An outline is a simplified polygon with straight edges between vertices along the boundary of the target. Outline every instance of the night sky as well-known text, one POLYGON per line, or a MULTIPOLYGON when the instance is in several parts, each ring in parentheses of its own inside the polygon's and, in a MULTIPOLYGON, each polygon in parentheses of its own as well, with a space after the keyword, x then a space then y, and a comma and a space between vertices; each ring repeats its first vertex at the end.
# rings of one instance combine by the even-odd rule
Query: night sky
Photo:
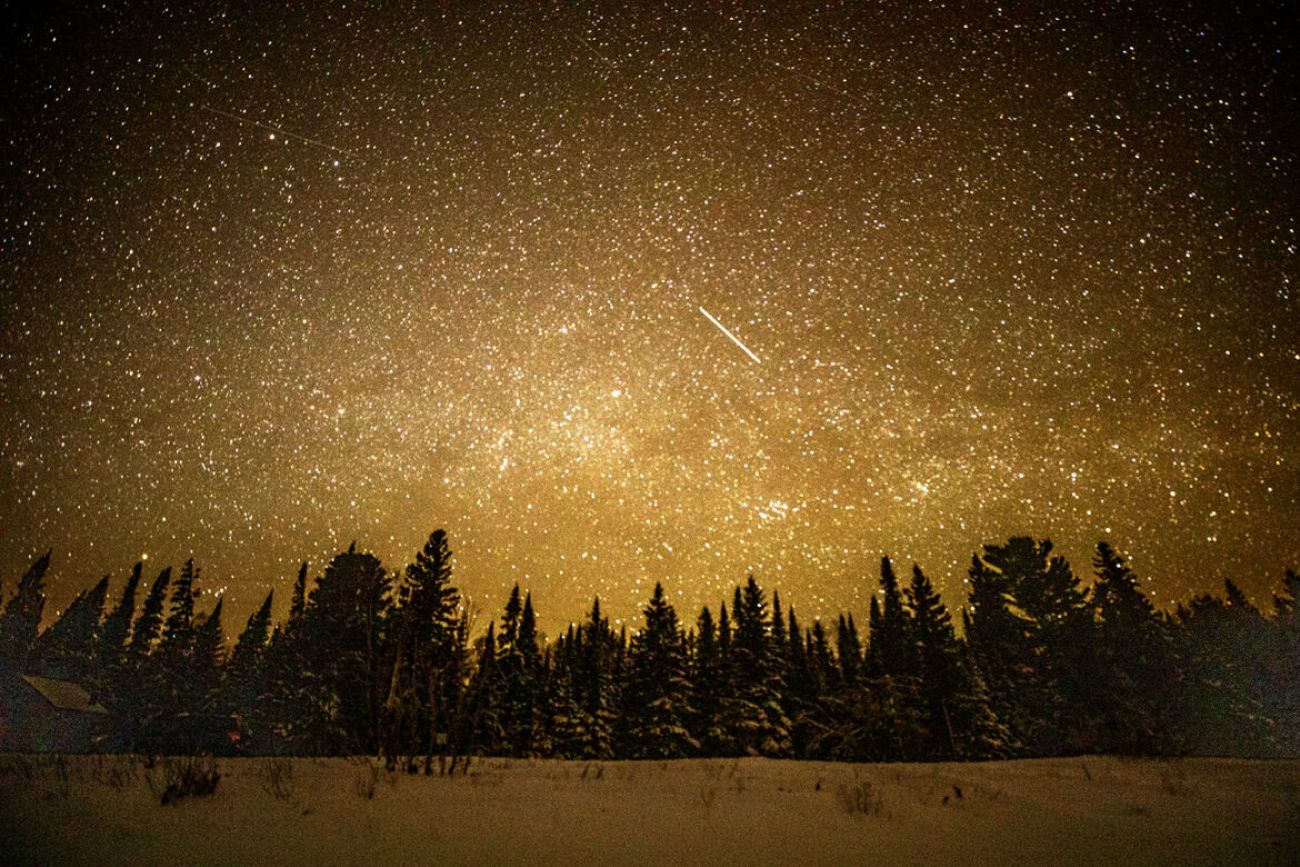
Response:
POLYGON ((146 4, 54 5, 41 17, 6 10, 0 246, 0 576, 6 596, 32 556, 52 546, 51 612, 108 570, 119 583, 143 554, 148 572, 194 555, 207 593, 225 592, 228 632, 275 586, 280 617, 300 559, 316 573, 353 540, 400 568, 437 526, 449 530, 459 583, 486 622, 516 580, 532 591, 547 630, 580 616, 596 592, 612 617, 633 618, 658 579, 688 619, 751 572, 807 615, 866 610, 881 553, 923 565, 953 606, 963 602, 965 569, 975 548, 1019 533, 1050 537, 1082 573, 1101 537, 1128 556, 1161 606, 1234 578, 1259 603, 1300 553, 1300 300, 1296 299, 1297 83, 1286 6, 1063 4, 778 4, 623 8, 626 4, 347 4, 244 4, 223 14, 146 4), (703 315, 702 307, 746 346, 757 362, 703 315))

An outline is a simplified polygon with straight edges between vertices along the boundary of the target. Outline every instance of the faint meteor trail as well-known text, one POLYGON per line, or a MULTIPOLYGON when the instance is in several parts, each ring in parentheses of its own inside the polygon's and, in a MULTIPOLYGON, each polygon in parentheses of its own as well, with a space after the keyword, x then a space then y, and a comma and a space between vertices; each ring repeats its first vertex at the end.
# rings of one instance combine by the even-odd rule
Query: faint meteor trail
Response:
POLYGON ((596 47, 595 44, 579 33, 574 33, 573 36, 582 43, 602 62, 610 68, 617 71, 620 67, 596 47))
POLYGON ((761 359, 756 355, 747 347, 729 330, 706 310, 701 305, 699 308, 700 312, 757 363, 761 363, 761 359))
POLYGON ((293 138, 324 149, 353 156, 357 155, 356 151, 334 145, 289 131, 277 126, 206 105, 199 105, 202 110, 243 123, 249 124, 289 138, 293 138))

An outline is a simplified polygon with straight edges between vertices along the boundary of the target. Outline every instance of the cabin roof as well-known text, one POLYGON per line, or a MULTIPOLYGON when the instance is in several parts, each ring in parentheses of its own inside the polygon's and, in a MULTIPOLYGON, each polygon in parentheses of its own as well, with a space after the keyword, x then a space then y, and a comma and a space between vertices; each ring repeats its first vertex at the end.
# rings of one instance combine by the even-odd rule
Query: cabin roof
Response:
POLYGON ((33 675, 22 675, 23 679, 56 709, 106 715, 107 711, 99 703, 92 702, 87 691, 79 685, 70 681, 33 675))

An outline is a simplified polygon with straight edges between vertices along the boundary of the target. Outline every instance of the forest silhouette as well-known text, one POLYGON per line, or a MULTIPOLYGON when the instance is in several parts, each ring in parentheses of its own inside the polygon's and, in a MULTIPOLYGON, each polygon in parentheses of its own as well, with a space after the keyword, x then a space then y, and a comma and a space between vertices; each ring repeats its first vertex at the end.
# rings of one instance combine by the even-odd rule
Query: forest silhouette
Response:
POLYGON ((34 561, 0 611, 0 676, 11 683, 20 673, 73 681, 108 712, 94 750, 231 755, 382 755, 390 766, 414 772, 455 772, 479 755, 600 759, 756 756, 849 761, 969 760, 1074 754, 1300 756, 1300 577, 1288 569, 1268 611, 1255 608, 1229 579, 1221 596, 1199 595, 1169 613, 1155 609, 1124 560, 1105 542, 1097 544, 1088 585, 1047 542, 1024 537, 985 547, 971 561, 959 635, 952 612, 918 565, 904 581, 885 557, 864 630, 850 614, 806 624, 750 576, 716 612, 707 607, 685 625, 657 584, 636 629, 614 631, 596 598, 587 617, 544 643, 530 595, 515 585, 499 617, 476 635, 452 576, 452 557, 445 532, 437 530, 405 570, 390 573, 374 555, 351 548, 335 556, 313 582, 304 562, 295 580, 288 620, 273 624, 269 593, 228 651, 220 600, 206 614, 195 611, 200 572, 191 560, 146 582, 141 562, 112 600, 107 577, 79 595, 56 622, 41 631, 48 554, 34 561))

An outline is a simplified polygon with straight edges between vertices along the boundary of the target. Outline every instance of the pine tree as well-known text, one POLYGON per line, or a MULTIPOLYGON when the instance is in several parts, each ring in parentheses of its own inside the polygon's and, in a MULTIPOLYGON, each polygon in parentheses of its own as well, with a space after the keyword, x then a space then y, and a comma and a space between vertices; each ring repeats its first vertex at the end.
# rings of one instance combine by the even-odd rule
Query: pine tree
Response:
POLYGON ((722 653, 718 640, 718 635, 711 612, 706 605, 697 618, 695 648, 692 673, 693 690, 691 704, 694 712, 692 717, 691 734, 707 755, 718 755, 727 751, 728 741, 721 727, 721 704, 726 684, 722 653))
POLYGON ((823 687, 810 652, 810 647, 801 631, 794 607, 790 606, 788 610, 787 630, 785 711, 792 724, 790 729, 792 754, 797 758, 808 758, 808 749, 817 729, 818 704, 823 687))
POLYGON ((1131 569, 1105 541, 1099 542, 1093 564, 1098 578, 1091 595, 1096 626, 1096 687, 1092 699, 1098 732, 1090 748, 1102 751, 1147 754, 1166 750, 1173 696, 1170 692, 1174 671, 1171 641, 1164 623, 1139 587, 1131 569))
POLYGON ((35 643, 28 667, 45 675, 85 683, 94 679, 92 668, 96 660, 95 643, 108 589, 107 575, 90 590, 79 593, 59 620, 41 634, 35 643))
POLYGON ((675 611, 664 597, 662 586, 657 581, 651 600, 643 611, 646 625, 632 639, 630 672, 625 697, 626 716, 630 722, 628 739, 630 756, 636 758, 680 758, 694 754, 699 748, 699 741, 690 734, 686 724, 693 714, 689 701, 691 685, 687 677, 687 663, 683 639, 675 611))
POLYGON ((237 678, 245 678, 255 670, 264 652, 270 637, 271 625, 271 609, 274 591, 267 594, 262 604, 248 619, 245 627, 238 639, 230 658, 230 676, 237 678))
POLYGON ((219 684, 222 670, 226 656, 225 638, 222 623, 223 598, 218 598, 213 610, 196 626, 193 659, 193 665, 196 681, 204 695, 210 695, 219 684))
MULTIPOLYGON (((852 681, 848 679, 830 706, 832 722, 829 741, 838 757, 873 760, 914 758, 926 751, 926 732, 910 622, 898 581, 888 556, 881 559, 881 593, 872 596, 869 617, 869 640, 860 675, 852 681)), ((845 627, 845 640, 841 642, 841 655, 847 649, 856 652, 860 643, 850 618, 845 627)))
MULTIPOLYGON (((386 727, 389 732, 386 748, 390 755, 424 753, 423 772, 432 773, 433 757, 450 738, 451 717, 462 685, 452 680, 460 676, 464 659, 454 657, 464 649, 459 646, 457 610, 460 604, 459 590, 451 584, 452 555, 444 529, 435 530, 405 572, 405 580, 399 594, 399 608, 393 615, 396 623, 395 654, 385 702, 386 727)), ((417 770, 416 763, 411 759, 407 770, 417 770)))
POLYGON ((269 750, 272 745, 268 708, 261 706, 272 701, 267 694, 268 681, 266 664, 271 636, 271 609, 274 590, 266 595, 263 603, 249 618, 231 654, 226 670, 223 705, 237 721, 240 750, 247 752, 269 750))
POLYGON ((840 667, 835 658, 820 619, 815 619, 807 641, 808 653, 818 674, 820 692, 831 692, 843 683, 840 667))
POLYGON ((193 646, 194 638, 194 604, 197 594, 194 585, 197 580, 199 572, 190 558, 186 561, 182 568, 180 575, 172 587, 171 598, 171 610, 164 626, 163 637, 163 645, 172 652, 184 656, 188 656, 193 646))
POLYGON ((300 622, 304 614, 306 605, 306 586, 308 567, 308 563, 304 560, 301 565, 293 588, 289 618, 290 623, 295 625, 300 622))
POLYGON ((1273 616, 1270 624, 1271 640, 1267 653, 1269 674, 1268 678, 1270 699, 1267 710, 1276 724, 1278 748, 1282 755, 1294 757, 1300 756, 1300 614, 1297 610, 1297 602, 1300 598, 1300 576, 1288 568, 1285 573, 1281 590, 1273 596, 1273 616))
POLYGON ((881 558, 881 597, 884 603, 878 607, 873 596, 870 626, 870 641, 866 657, 866 664, 869 677, 878 678, 882 676, 899 677, 913 673, 915 663, 911 658, 910 626, 899 583, 888 556, 881 558))
POLYGON ((546 754, 558 758, 579 758, 584 754, 585 748, 583 733, 582 712, 574 696, 572 674, 565 656, 558 656, 548 661, 546 688, 546 736, 548 741, 546 754))
POLYGON ((502 620, 501 636, 498 642, 497 663, 502 679, 501 723, 503 728, 508 752, 513 755, 527 757, 535 754, 534 742, 539 725, 539 694, 538 672, 539 660, 535 616, 529 594, 522 602, 518 584, 516 583, 506 604, 502 620))
POLYGON ((505 739, 505 735, 500 716, 501 679, 497 663, 498 647, 494 624, 489 624, 488 631, 482 640, 478 655, 478 661, 469 690, 469 710, 467 721, 468 741, 462 753, 466 756, 484 754, 491 755, 499 752, 505 739))
POLYGON ((127 668, 129 664, 128 647, 138 587, 142 576, 142 562, 136 562, 117 604, 102 622, 98 635, 94 652, 96 677, 90 687, 91 697, 106 708, 116 706, 128 676, 127 668))
POLYGON ((1286 735, 1278 733, 1276 721, 1269 714, 1274 703, 1267 691, 1270 681, 1267 665, 1270 626, 1230 578, 1225 581, 1225 598, 1218 598, 1205 594, 1192 599, 1187 607, 1178 606, 1176 635, 1182 688, 1177 701, 1175 728, 1182 740, 1182 747, 1193 753, 1216 755, 1255 756, 1269 755, 1286 735))
POLYGON ((48 552, 33 562, 20 580, 16 594, 8 600, 0 614, 0 670, 7 668, 15 672, 22 672, 26 666, 28 653, 36 638, 46 598, 43 587, 43 579, 48 569, 52 552, 48 552))
POLYGON ((166 567, 157 575, 145 600, 140 617, 136 621, 132 632, 131 647, 135 655, 148 655, 161 636, 163 621, 163 609, 171 578, 171 567, 166 567))
POLYGON ((379 743, 381 690, 388 682, 382 678, 384 635, 390 601, 391 580, 378 559, 369 553, 356 552, 354 545, 331 560, 312 594, 304 612, 300 652, 316 683, 311 718, 297 726, 313 743, 310 749, 328 753, 375 752, 379 743))
MULTIPOLYGON (((846 617, 842 614, 838 617, 836 635, 836 649, 840 670, 840 682, 851 687, 858 686, 862 677, 862 661, 863 657, 859 635, 851 614, 846 617)), ((875 598, 871 604, 871 622, 878 621, 879 610, 875 598)))
POLYGON ((1055 754, 1079 747, 1087 729, 1094 649, 1091 616, 1078 582, 1065 559, 1051 556, 1052 543, 1017 536, 1001 546, 985 546, 983 555, 975 557, 971 569, 967 636, 977 664, 987 678, 994 710, 1008 725, 1015 739, 1037 754, 1055 754))
POLYGON ((952 625, 951 615, 931 583, 919 566, 914 565, 911 583, 905 592, 920 684, 919 689, 929 736, 927 754, 932 757, 955 758, 991 758, 1005 755, 1009 748, 1009 734, 992 711, 982 678, 968 666, 952 625))
POLYGON ((125 647, 128 641, 135 609, 135 600, 142 574, 143 562, 136 562, 115 608, 104 620, 101 631, 101 644, 105 649, 106 653, 115 658, 125 647))
POLYGON ((741 754, 784 758, 791 753, 791 724, 782 706, 784 685, 774 663, 770 633, 770 621, 763 592, 751 574, 743 590, 738 588, 732 603, 736 625, 731 672, 734 688, 723 703, 723 718, 741 754))
POLYGON ((619 699, 612 673, 612 657, 616 639, 601 612, 598 598, 596 598, 586 622, 579 632, 582 651, 575 683, 579 705, 582 711, 583 757, 591 759, 608 759, 614 757, 614 727, 619 699))

